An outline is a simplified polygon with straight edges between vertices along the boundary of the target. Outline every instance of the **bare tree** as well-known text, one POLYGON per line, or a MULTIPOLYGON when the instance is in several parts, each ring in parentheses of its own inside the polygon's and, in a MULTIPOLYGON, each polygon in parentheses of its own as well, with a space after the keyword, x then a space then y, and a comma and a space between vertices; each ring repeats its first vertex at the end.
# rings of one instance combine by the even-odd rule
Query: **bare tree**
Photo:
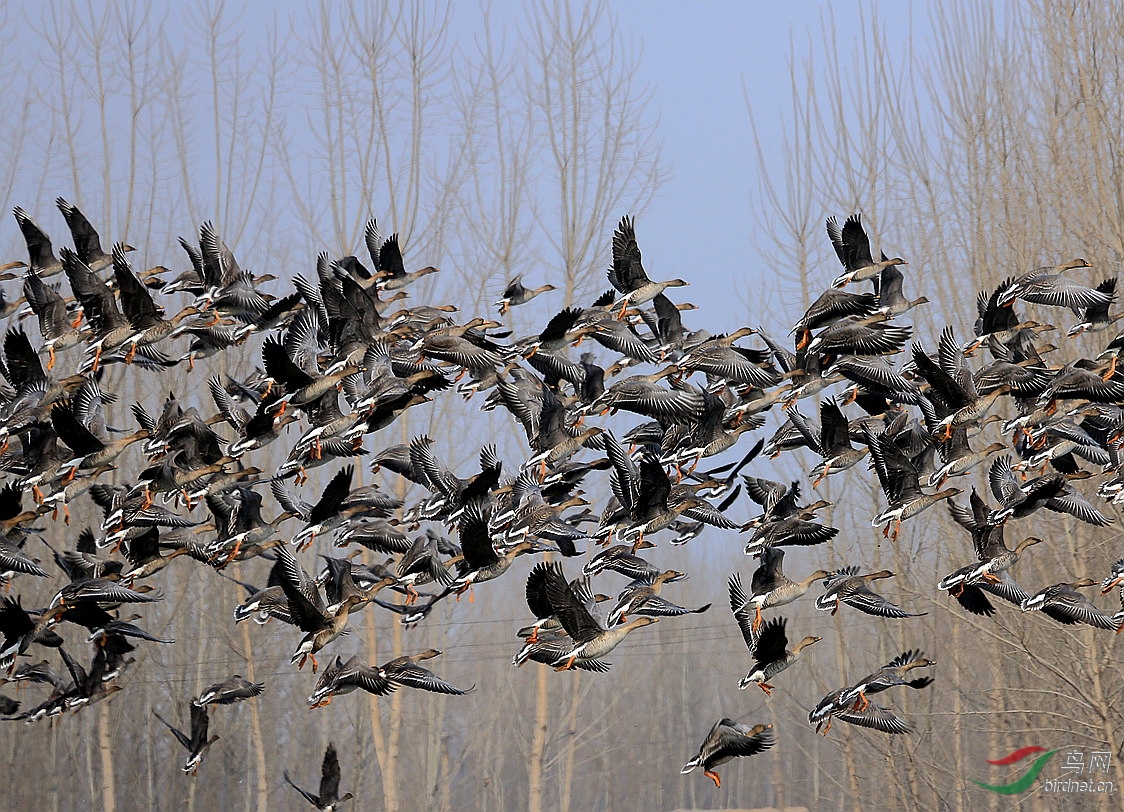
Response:
MULTIPOLYGON (((934 301, 914 324, 915 336, 932 349, 941 324, 952 324, 958 336, 970 337, 976 290, 992 289, 1005 276, 1084 255, 1110 277, 1119 263, 1116 132, 1103 124, 1115 109, 1119 64, 1104 57, 1120 32, 1121 16, 1093 4, 1044 3, 1001 17, 985 4, 939 4, 932 11, 932 46, 938 58, 923 65, 899 48, 874 13, 864 11, 867 32, 858 48, 841 47, 825 21, 821 43, 810 49, 793 88, 793 124, 785 138, 791 159, 780 176, 761 163, 770 195, 761 224, 775 238, 777 257, 789 257, 802 290, 821 288, 834 262, 821 238, 807 239, 816 219, 806 200, 812 198, 825 216, 861 210, 878 241, 909 259, 908 277, 934 301)), ((970 808, 965 795, 985 760, 1021 736, 1072 736, 1088 746, 1115 747, 1118 735, 1101 709, 1122 690, 1095 634, 1062 635, 1025 617, 974 618, 939 600, 931 606, 925 637, 947 628, 941 668, 960 688, 932 692, 931 720, 951 726, 950 747, 907 744, 908 758, 895 771, 897 804, 903 808, 948 800, 952 808, 970 808), (1034 668, 1027 669, 1025 651, 1036 652, 1034 668)), ((1103 569, 1109 557, 1102 532, 1073 532, 1069 523, 1046 521, 1033 532, 1050 534, 1054 554, 1028 555, 1017 575, 1021 582, 1048 583, 1103 569)), ((965 557, 965 537, 940 516, 911 531, 912 551, 892 547, 890 568, 898 572, 943 571, 965 557)), ((853 777, 867 768, 870 748, 851 748, 849 737, 844 754, 852 780, 838 801, 860 809, 864 798, 853 777)), ((864 542, 835 550, 878 567, 882 550, 864 542)), ((879 657, 916 644, 878 629, 879 657)), ((835 513, 835 523, 862 537, 862 508, 849 520, 835 513)), ((861 670, 851 645, 837 659, 839 671, 861 670)), ((899 765, 895 750, 876 751, 899 765)), ((987 485, 973 476, 969 482, 987 493, 987 485)), ((912 713, 918 715, 918 697, 909 697, 912 713)), ((910 587, 924 593, 924 582, 910 587)))

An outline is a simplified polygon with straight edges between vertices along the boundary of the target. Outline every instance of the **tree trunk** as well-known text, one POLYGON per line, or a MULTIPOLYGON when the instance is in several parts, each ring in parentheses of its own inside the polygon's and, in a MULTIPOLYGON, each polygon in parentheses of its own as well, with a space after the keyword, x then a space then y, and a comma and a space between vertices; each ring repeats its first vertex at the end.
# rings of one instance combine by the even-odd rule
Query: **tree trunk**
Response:
POLYGON ((543 781, 544 759, 549 717, 549 709, 548 705, 550 668, 537 668, 536 694, 532 741, 529 757, 528 812, 540 812, 544 809, 543 796, 543 781))
POLYGON ((115 774, 112 741, 109 728, 110 720, 108 699, 99 703, 98 712, 98 745, 100 757, 101 773, 101 790, 102 806, 105 812, 115 812, 116 808, 115 774))

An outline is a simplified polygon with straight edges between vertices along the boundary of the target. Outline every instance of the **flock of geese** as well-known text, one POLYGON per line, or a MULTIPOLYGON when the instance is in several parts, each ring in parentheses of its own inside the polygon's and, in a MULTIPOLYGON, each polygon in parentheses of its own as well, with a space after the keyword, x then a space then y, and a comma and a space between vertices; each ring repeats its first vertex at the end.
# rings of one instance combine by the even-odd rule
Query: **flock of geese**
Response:
MULTIPOLYGON (((564 307, 536 334, 518 337, 482 316, 458 323, 455 306, 406 304, 409 286, 437 269, 406 270, 396 234, 383 239, 372 220, 364 237, 369 258, 318 256, 314 276, 297 276, 283 297, 262 290, 271 278, 244 270, 209 222, 182 244, 190 266, 177 275, 163 265, 137 273, 122 242, 106 253, 96 230, 77 207, 58 199, 74 245, 60 250, 22 208, 14 210, 29 256, 1 269, 22 281, 22 299, 0 303, 12 323, 3 339, 0 394, 0 570, 10 592, 0 604, 2 681, 39 683, 50 693, 32 708, 0 696, 5 717, 35 722, 110 698, 137 645, 170 645, 138 625, 142 604, 160 600, 159 573, 178 557, 219 578, 234 560, 257 574, 232 619, 294 625, 292 663, 317 673, 310 708, 359 689, 380 696, 402 688, 468 694, 421 664, 443 654, 432 649, 379 664, 330 654, 352 615, 370 606, 417 624, 438 604, 503 576, 520 555, 546 556, 532 566, 525 586, 528 619, 512 662, 605 673, 610 653, 632 633, 661 619, 706 611, 664 597, 687 574, 653 564, 648 549, 687 543, 707 526, 745 534, 745 552, 759 561, 747 588, 737 573, 728 581, 729 606, 754 662, 738 687, 758 686, 765 692, 822 637, 792 638, 786 618, 763 614, 800 599, 820 581, 817 610, 857 611, 888 622, 919 616, 875 590, 895 573, 852 566, 790 578, 783 569, 785 547, 829 544, 839 531, 816 520, 826 501, 805 504, 800 480, 785 485, 741 472, 757 457, 804 448, 817 457, 810 486, 864 461, 875 471, 887 503, 871 524, 896 540, 905 521, 943 502, 972 539, 974 558, 939 583, 968 613, 992 615, 994 597, 1061 622, 1119 631, 1124 623, 1124 559, 1111 566, 1101 594, 1119 587, 1122 611, 1109 615, 1079 590, 1099 583, 1088 577, 1027 593, 1010 572, 1037 536, 1007 545, 1005 528, 1043 508, 1099 526, 1111 523, 1074 485, 1101 469, 1100 496, 1124 501, 1124 378, 1115 369, 1124 334, 1110 339, 1099 356, 1051 366, 1043 338, 1058 331, 1019 313, 1024 304, 1073 310, 1079 320, 1066 337, 1110 330, 1116 279, 1086 287, 1066 274, 1089 266, 1083 259, 1031 271, 980 293, 972 339, 945 328, 932 355, 898 319, 926 300, 906 298, 902 258, 874 260, 859 214, 826 227, 844 271, 793 326, 791 344, 749 327, 722 336, 687 328, 668 291, 688 283, 647 277, 630 217, 612 235, 611 289, 587 307, 564 307), (482 410, 505 409, 527 437, 527 458, 511 468, 493 444, 482 444, 477 471, 453 473, 428 435, 393 444, 386 426, 443 393, 479 399, 482 410), (162 403, 132 403, 136 431, 125 430, 109 383, 131 373, 156 390, 163 371, 229 352, 260 353, 261 370, 245 380, 213 375, 207 398, 169 394, 162 403), (82 497, 103 509, 103 523, 78 532, 71 547, 52 546, 34 523, 46 515, 69 523, 69 503, 82 497), (54 577, 41 561, 50 556, 64 576, 46 606, 24 606, 20 583, 54 577), (730 464, 708 469, 703 460, 727 451, 763 426, 771 409, 784 423, 730 464), (990 494, 973 489, 965 506, 948 483, 985 464, 990 494), (325 465, 335 473, 308 502, 299 495, 309 469, 325 465), (594 418, 622 410, 643 420, 621 436, 594 418), (745 524, 728 518, 743 489, 761 512, 745 524), (592 505, 582 483, 595 471, 607 472, 609 488, 592 505), (606 570, 628 579, 615 598, 594 590, 606 570), (384 487, 355 485, 357 463, 385 473, 384 487), (987 425, 1000 422, 1008 442, 980 443, 987 425), (384 566, 359 564, 353 551, 393 556, 384 566), (587 338, 614 359, 603 367, 594 352, 573 350, 587 338), (133 485, 110 485, 104 475, 116 469, 133 485), (818 416, 808 417, 800 403, 819 396, 818 416), (38 338, 22 322, 33 315, 38 338)), ((891 734, 909 733, 910 723, 868 697, 896 686, 924 689, 935 661, 912 649, 822 698, 808 718, 825 736, 834 720, 891 734)), ((191 727, 185 733, 158 716, 189 753, 182 770, 195 774, 209 745, 212 708, 258 697, 266 686, 234 675, 185 700, 191 727)), ((720 787, 716 766, 773 747, 774 730, 725 718, 716 722, 683 773, 699 767, 720 787)), ((317 796, 284 779, 320 810, 341 804, 339 755, 329 743, 317 796)), ((497 304, 500 315, 554 289, 514 279, 497 304)))

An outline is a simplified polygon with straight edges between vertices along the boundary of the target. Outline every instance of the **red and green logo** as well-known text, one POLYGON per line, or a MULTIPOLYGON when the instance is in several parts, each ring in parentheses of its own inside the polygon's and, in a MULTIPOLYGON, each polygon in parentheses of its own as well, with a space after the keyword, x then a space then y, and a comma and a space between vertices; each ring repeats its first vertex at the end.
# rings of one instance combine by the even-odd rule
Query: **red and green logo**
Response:
POLYGON ((1058 750, 1049 750, 1036 746, 1026 746, 1018 749, 1004 757, 996 760, 987 760, 990 765, 1004 766, 1017 763, 1032 755, 1040 753, 1026 772, 1014 781, 1006 784, 994 785, 971 779, 975 783, 985 789, 999 794, 1010 795, 1021 793, 1029 789, 1045 766, 1058 750))

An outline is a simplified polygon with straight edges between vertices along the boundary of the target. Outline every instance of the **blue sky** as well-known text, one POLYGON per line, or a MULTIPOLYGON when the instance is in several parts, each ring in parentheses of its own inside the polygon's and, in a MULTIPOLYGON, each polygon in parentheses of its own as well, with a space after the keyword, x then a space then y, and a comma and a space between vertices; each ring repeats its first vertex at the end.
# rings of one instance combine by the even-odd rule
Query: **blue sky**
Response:
MULTIPOLYGON (((638 236, 652 275, 664 278, 683 276, 693 281, 688 297, 709 313, 729 308, 729 276, 758 278, 768 268, 767 243, 754 235, 766 202, 753 144, 749 109, 751 105, 766 159, 779 167, 783 155, 781 128, 791 109, 792 70, 803 71, 803 61, 819 48, 825 30, 831 30, 844 55, 856 47, 863 35, 858 3, 805 2, 769 3, 706 2, 689 5, 638 0, 614 0, 610 5, 619 15, 622 29, 638 37, 644 48, 640 81, 653 89, 653 102, 660 114, 660 133, 670 171, 666 183, 638 226, 638 236)), ((893 39, 905 38, 917 9, 903 2, 875 4, 879 19, 893 39)), ((761 315, 738 308, 743 317, 757 320, 761 315)), ((828 279, 838 271, 832 265, 822 275, 828 279)), ((851 212, 823 212, 844 216, 851 212)))
MULTIPOLYGON (((752 288, 751 280, 767 272, 769 244, 754 234, 767 204, 753 143, 749 108, 753 109, 764 153, 783 178, 781 129, 791 112, 792 70, 803 71, 804 60, 821 47, 825 31, 831 31, 844 57, 862 41, 863 27, 859 3, 793 1, 788 3, 706 2, 689 4, 638 0, 610 0, 621 31, 641 47, 637 84, 650 89, 668 174, 656 198, 637 223, 637 236, 652 278, 686 277, 693 285, 678 297, 697 303, 705 313, 730 312, 730 289, 739 296, 738 318, 759 319, 761 315, 740 305, 752 288)), ((892 40, 905 40, 914 25, 924 28, 924 8, 920 4, 884 3, 872 5, 892 40)), ((833 265, 823 271, 826 280, 838 271, 833 265)), ((824 216, 851 214, 824 210, 824 216)))
MULTIPOLYGON (((743 320, 755 323, 764 316, 751 304, 746 310, 752 282, 769 273, 769 244, 756 233, 767 204, 753 146, 749 107, 753 109, 764 154, 782 181, 782 125, 789 117, 793 70, 803 73, 805 58, 821 49, 826 31, 838 44, 844 64, 863 37, 863 14, 873 9, 893 42, 909 37, 912 16, 924 22, 924 7, 900 3, 816 2, 763 3, 735 2, 670 3, 647 0, 609 0, 620 33, 640 54, 636 85, 651 92, 651 112, 659 118, 657 134, 667 172, 665 184, 637 222, 638 237, 650 275, 656 279, 687 278, 693 286, 674 299, 694 301, 707 313, 725 313, 732 321, 715 326, 730 330, 743 320)), ((272 8, 265 18, 254 3, 230 7, 240 43, 250 53, 264 53, 269 22, 276 21, 283 31, 308 21, 314 3, 288 2, 272 8)), ((14 188, 13 201, 34 211, 48 229, 59 228, 49 201, 67 190, 52 182, 49 189, 14 188)), ((480 28, 480 6, 474 2, 453 3, 452 40, 468 44, 480 28)), ((46 16, 39 4, 17 5, 10 18, 14 31, 29 24, 41 29, 46 16)), ((497 23, 524 18, 526 10, 522 3, 497 2, 491 12, 497 23)), ((191 10, 164 8, 171 31, 181 26, 191 10)), ((33 52, 18 58, 25 70, 36 70, 49 55, 33 52)), ((615 219, 604 224, 605 254, 615 219)), ((797 305, 785 303, 785 323, 790 322, 797 305)), ((829 211, 825 200, 823 215, 847 216, 848 211, 829 211)), ((15 49, 28 40, 15 36, 8 44, 15 49)), ((837 270, 832 266, 821 273, 826 282, 837 270)), ((42 173, 34 171, 30 182, 42 184, 42 173)), ((13 223, 9 221, 9 238, 19 239, 13 223)), ((198 168, 207 173, 211 165, 205 162, 198 168)), ((65 183, 67 172, 56 178, 65 183)))

